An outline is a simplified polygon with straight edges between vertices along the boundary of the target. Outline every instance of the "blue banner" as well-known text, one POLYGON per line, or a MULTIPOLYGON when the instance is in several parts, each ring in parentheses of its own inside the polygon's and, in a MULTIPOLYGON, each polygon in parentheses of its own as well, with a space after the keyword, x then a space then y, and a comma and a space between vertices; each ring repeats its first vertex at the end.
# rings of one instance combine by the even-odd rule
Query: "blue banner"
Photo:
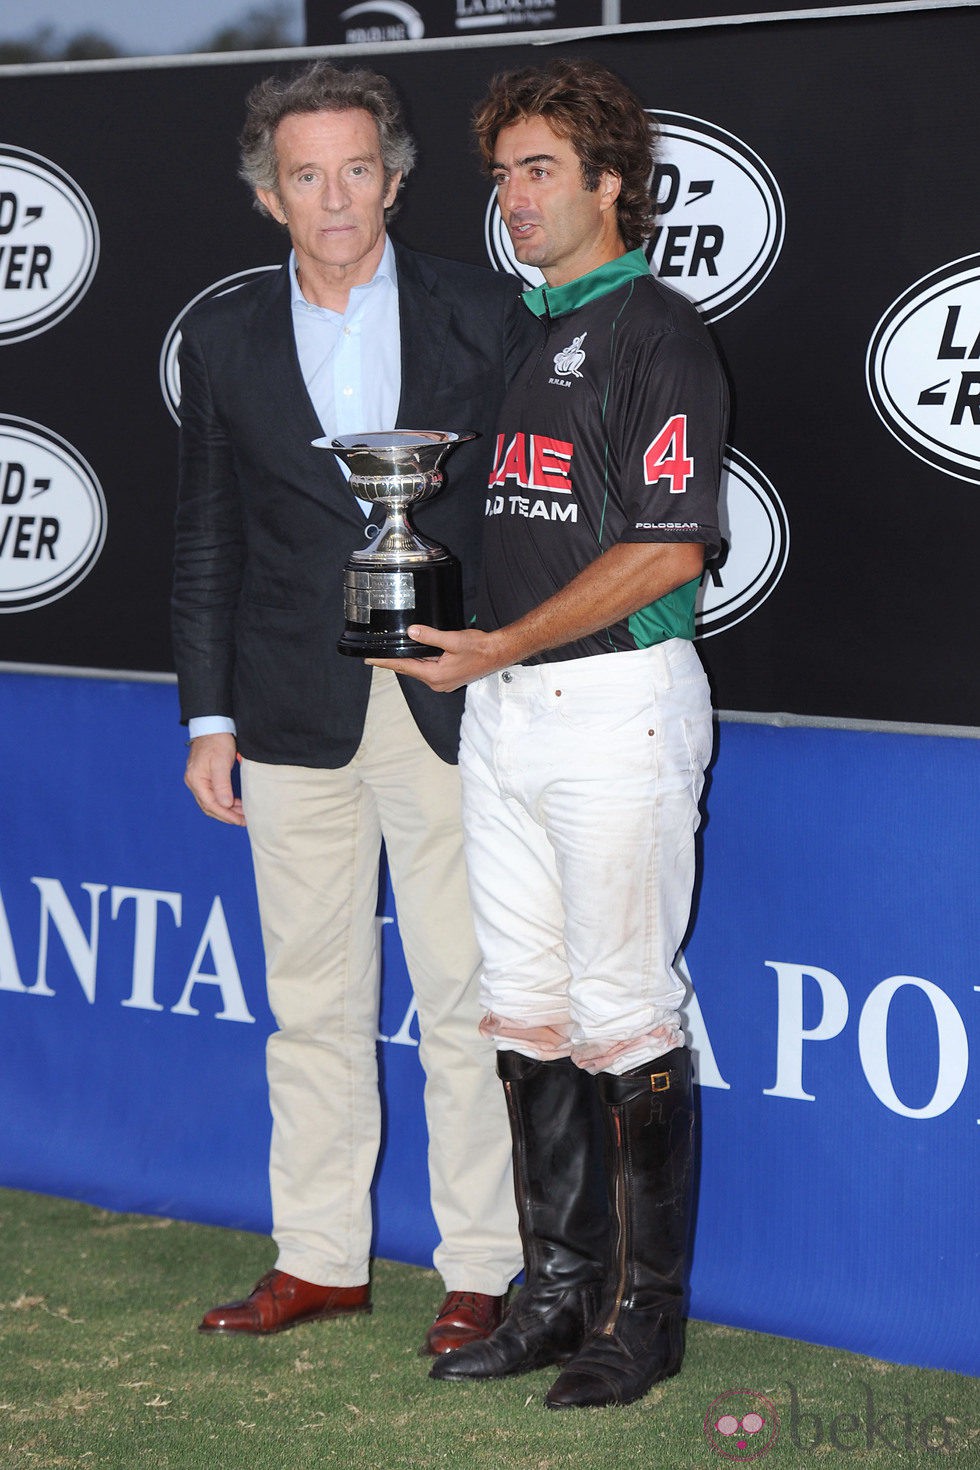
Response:
MULTIPOLYGON (((979 1271, 975 1187, 980 1099, 972 1053, 980 1008, 980 937, 975 885, 980 865, 980 743, 971 740, 724 724, 720 728, 702 835, 702 881, 685 961, 697 991, 687 1014, 698 1065, 702 1144, 691 1309, 694 1316, 933 1367, 980 1373, 974 1310, 979 1271)), ((266 1041, 272 1022, 265 1000, 261 949, 246 834, 204 820, 181 784, 184 752, 171 685, 0 674, 0 1028, 0 1183, 99 1204, 268 1232, 266 1041)), ((417 1026, 389 890, 383 899, 384 991, 379 1047, 387 1101, 384 1148, 376 1188, 376 1254, 429 1266, 436 1235, 428 1204, 417 1026)))

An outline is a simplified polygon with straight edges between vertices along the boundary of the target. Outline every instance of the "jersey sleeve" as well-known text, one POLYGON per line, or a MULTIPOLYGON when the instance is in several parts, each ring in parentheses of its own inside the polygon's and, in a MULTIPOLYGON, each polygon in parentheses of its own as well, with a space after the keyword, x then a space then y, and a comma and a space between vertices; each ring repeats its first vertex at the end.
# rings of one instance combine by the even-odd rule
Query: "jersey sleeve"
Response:
POLYGON ((613 421, 608 425, 610 442, 618 457, 624 522, 619 539, 625 542, 703 542, 709 557, 720 548, 718 501, 728 409, 727 384, 710 342, 676 330, 642 340, 618 365, 613 377, 617 387, 613 421))

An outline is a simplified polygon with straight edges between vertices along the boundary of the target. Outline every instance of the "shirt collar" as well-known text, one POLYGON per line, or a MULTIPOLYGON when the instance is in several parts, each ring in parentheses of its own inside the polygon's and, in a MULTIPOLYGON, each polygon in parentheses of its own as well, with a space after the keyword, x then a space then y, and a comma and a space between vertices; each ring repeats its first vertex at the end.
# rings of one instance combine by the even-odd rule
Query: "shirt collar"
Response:
MULTIPOLYGON (((361 287, 352 289, 365 289, 382 280, 397 286, 396 261, 394 247, 391 239, 386 233, 384 250, 373 277, 361 287)), ((294 309, 298 306, 320 310, 307 300, 303 294, 297 279, 297 265, 295 251, 291 250, 288 261, 291 302, 294 309)))
POLYGON ((592 271, 559 286, 550 287, 545 284, 524 293, 523 300, 531 311, 538 317, 559 317, 581 307, 636 278, 650 274, 649 265, 642 249, 638 248, 603 264, 592 271))

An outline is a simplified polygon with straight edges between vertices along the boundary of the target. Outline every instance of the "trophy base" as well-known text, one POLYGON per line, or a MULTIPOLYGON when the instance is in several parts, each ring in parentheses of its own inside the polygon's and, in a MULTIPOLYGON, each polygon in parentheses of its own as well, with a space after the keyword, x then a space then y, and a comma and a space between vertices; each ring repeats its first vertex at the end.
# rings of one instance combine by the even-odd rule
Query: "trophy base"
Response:
POLYGON ((415 641, 408 636, 407 628, 416 623, 447 630, 459 630, 463 624, 460 564, 454 556, 448 556, 407 573, 411 580, 410 597, 395 596, 396 601, 410 601, 411 606, 391 607, 393 586, 404 587, 406 573, 404 568, 394 575, 390 569, 364 569, 363 564, 347 564, 346 630, 336 644, 339 653, 352 657, 407 658, 437 658, 443 650, 415 641))
POLYGON ((346 631, 337 644, 338 652, 348 656, 364 658, 410 658, 421 659, 438 657, 443 650, 422 644, 410 638, 368 634, 362 635, 346 631))

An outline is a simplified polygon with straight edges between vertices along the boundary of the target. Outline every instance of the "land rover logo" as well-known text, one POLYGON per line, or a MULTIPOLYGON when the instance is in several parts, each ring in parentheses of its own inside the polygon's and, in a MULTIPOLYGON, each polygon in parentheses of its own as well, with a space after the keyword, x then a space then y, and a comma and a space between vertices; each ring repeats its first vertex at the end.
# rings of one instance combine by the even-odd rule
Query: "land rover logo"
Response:
MULTIPOLYGON (((654 273, 697 303, 704 319, 712 322, 728 314, 752 295, 770 273, 782 247, 785 223, 784 205, 776 181, 764 162, 743 142, 710 122, 676 113, 654 112, 660 125, 659 157, 651 175, 651 192, 658 202, 655 233, 644 248, 654 273)), ((543 276, 537 268, 519 263, 493 194, 485 215, 485 240, 490 261, 497 269, 510 271, 531 287, 541 284, 543 276)))
POLYGON ((783 201, 774 177, 764 163, 744 142, 709 122, 677 113, 655 113, 661 128, 660 158, 654 170, 651 188, 657 203, 656 229, 646 251, 654 272, 696 302, 705 320, 716 321, 743 303, 768 276, 782 248, 785 220, 783 201))
POLYGON ((71 445, 47 428, 30 421, 10 416, 0 416, 0 613, 21 612, 50 603, 67 594, 90 573, 103 547, 106 530, 106 508, 102 489, 91 467, 71 445))
POLYGON ((758 468, 740 452, 729 446, 724 461, 719 504, 722 551, 707 565, 698 598, 697 637, 705 638, 726 630, 753 614, 774 590, 785 569, 789 547, 789 528, 785 509, 774 488, 758 468))
POLYGON ((168 329, 160 356, 159 375, 161 389, 166 406, 173 420, 179 424, 180 382, 178 355, 181 341, 181 324, 191 309, 203 301, 221 296, 237 289, 255 277, 281 268, 277 265, 248 269, 221 279, 206 288, 185 305, 168 329))
POLYGON ((88 200, 75 181, 53 162, 25 149, 4 145, 0 147, 0 344, 21 341, 48 330, 74 309, 90 285, 98 262, 99 236, 96 218, 88 200))
POLYGON ((951 476, 980 484, 980 254, 953 261, 919 280, 892 304, 876 326, 867 354, 866 377, 872 403, 887 428, 913 455, 951 476))

